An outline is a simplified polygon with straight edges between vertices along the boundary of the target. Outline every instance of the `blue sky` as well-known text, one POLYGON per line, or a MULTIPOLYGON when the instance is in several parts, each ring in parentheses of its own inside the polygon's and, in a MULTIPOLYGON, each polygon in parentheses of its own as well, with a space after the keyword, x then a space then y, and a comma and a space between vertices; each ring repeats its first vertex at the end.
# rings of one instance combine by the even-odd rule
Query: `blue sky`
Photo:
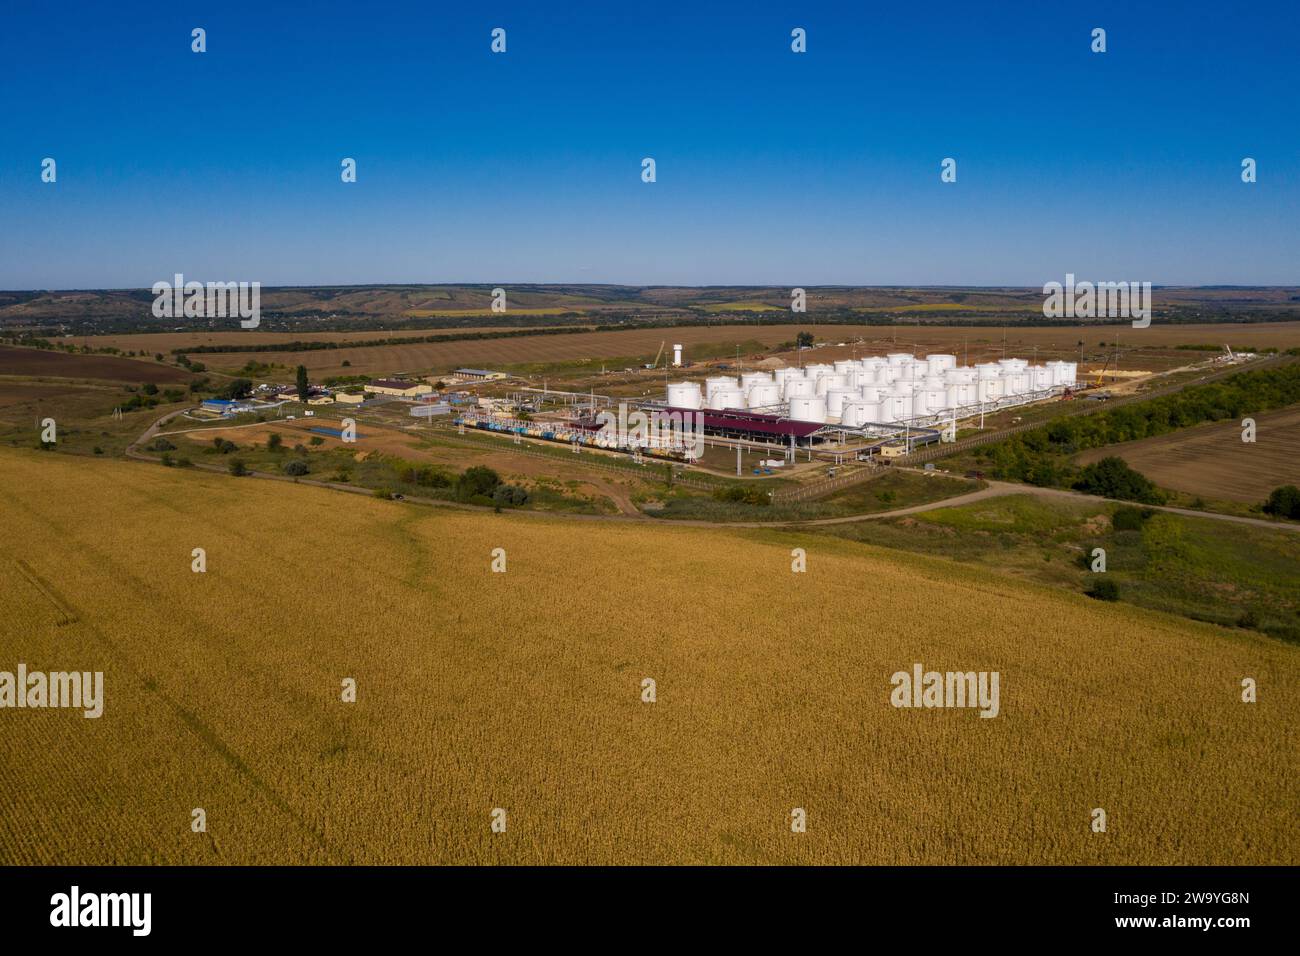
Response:
POLYGON ((293 284, 432 282, 610 282, 634 284, 1041 284, 1073 272, 1081 278, 1181 284, 1300 284, 1300 5, 1293 2, 1227 3, 667 3, 313 3, 305 13, 272 3, 7 2, 0 16, 0 288, 144 287, 181 271, 191 279, 293 284), (490 30, 507 29, 507 54, 490 53, 490 30), (340 182, 341 158, 357 159, 358 183, 340 182), (794 26, 808 30, 808 53, 789 51, 794 26), (1106 28, 1108 52, 1090 53, 1090 30, 1106 28), (1241 183, 1241 159, 1257 159, 1259 182, 1241 183), (207 29, 208 52, 190 52, 192 27, 207 29), (40 182, 40 161, 57 159, 58 183, 40 182), (957 159, 957 183, 940 183, 942 158, 957 159), (642 184, 640 161, 655 157, 658 182, 642 184))

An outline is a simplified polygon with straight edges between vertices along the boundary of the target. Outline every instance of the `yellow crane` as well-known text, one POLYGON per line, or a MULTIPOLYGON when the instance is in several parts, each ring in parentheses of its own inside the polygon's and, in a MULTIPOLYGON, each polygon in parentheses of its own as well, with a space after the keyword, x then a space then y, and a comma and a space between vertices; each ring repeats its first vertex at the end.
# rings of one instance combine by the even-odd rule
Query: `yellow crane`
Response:
POLYGON ((653 363, 643 366, 647 369, 656 369, 663 354, 666 343, 666 340, 662 341, 657 354, 653 363))

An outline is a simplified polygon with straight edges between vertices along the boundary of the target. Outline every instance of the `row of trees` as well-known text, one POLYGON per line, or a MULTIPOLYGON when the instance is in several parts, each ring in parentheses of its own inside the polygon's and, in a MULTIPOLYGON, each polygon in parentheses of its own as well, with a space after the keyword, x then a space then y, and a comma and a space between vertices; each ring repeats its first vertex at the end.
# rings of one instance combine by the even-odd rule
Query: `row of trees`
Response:
POLYGON ((1229 420, 1300 402, 1300 363, 1273 369, 1242 372, 1220 382, 1190 387, 1176 394, 1092 414, 1064 418, 977 449, 974 454, 991 477, 1045 486, 1072 487, 1148 503, 1159 503, 1159 494, 1151 483, 1117 459, 1106 459, 1082 469, 1071 464, 1070 457, 1084 450, 1158 435, 1205 422, 1229 420))

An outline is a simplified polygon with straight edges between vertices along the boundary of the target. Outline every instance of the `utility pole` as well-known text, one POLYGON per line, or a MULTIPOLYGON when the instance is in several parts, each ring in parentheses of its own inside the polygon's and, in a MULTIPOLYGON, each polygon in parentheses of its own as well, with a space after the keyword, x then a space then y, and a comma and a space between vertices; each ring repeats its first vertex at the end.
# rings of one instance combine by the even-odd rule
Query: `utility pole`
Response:
POLYGON ((742 457, 741 446, 737 443, 736 450, 736 471, 737 477, 740 477, 742 473, 742 457))

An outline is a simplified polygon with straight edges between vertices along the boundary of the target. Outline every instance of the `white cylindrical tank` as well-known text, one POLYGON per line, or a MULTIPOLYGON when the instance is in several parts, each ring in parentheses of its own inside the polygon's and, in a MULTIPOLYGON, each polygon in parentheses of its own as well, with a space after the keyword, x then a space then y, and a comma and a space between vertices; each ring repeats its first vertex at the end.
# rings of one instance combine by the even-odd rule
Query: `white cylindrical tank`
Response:
POLYGON ((956 408, 975 404, 978 400, 978 394, 976 382, 968 382, 952 384, 947 386, 948 408, 956 408))
POLYGON ((976 382, 977 392, 977 402, 990 402, 1000 400, 1003 396, 1003 380, 999 377, 982 377, 976 382))
POLYGON ((945 383, 950 385, 953 384, 972 383, 977 380, 978 371, 973 367, 958 367, 946 371, 943 376, 945 383))
POLYGON ((814 397, 816 393, 816 382, 806 378, 789 378, 784 385, 783 398, 788 401, 798 398, 814 397))
POLYGON ((1028 361, 1023 359, 1015 358, 1005 358, 998 360, 998 364, 1005 369, 1012 370, 1022 370, 1028 366, 1028 361))
POLYGON ((941 375, 945 372, 956 367, 957 363, 957 359, 955 355, 945 354, 931 354, 924 357, 931 375, 941 375))
POLYGON ((846 402, 842 416, 841 424, 847 427, 860 427, 864 425, 882 423, 887 420, 880 403, 862 402, 846 402))
POLYGON ((793 367, 777 368, 773 374, 774 381, 779 385, 783 385, 788 380, 792 378, 802 378, 803 374, 801 369, 793 367))
POLYGON ((1062 384, 1074 386, 1077 382, 1077 375, 1078 367, 1076 362, 1063 362, 1063 379, 1062 384))
POLYGON ((994 361, 993 363, 981 363, 975 366, 978 380, 995 380, 999 378, 1002 372, 1001 366, 994 361))
POLYGON ((833 363, 833 369, 836 374, 846 374, 857 369, 858 366, 856 360, 838 360, 833 363))
POLYGON ((899 366, 906 362, 910 362, 914 359, 911 353, 891 353, 885 356, 887 364, 894 366, 899 366))
POLYGON ((797 421, 825 423, 827 415, 826 401, 824 398, 808 397, 806 398, 795 398, 790 401, 790 418, 797 421))
POLYGON ((712 376, 705 379, 705 394, 710 400, 717 389, 738 388, 738 383, 737 379, 727 376, 712 376))
POLYGON ((1004 390, 1006 394, 1020 396, 1030 392, 1031 377, 1027 370, 1018 368, 1009 374, 1004 376, 1006 383, 1004 390))
POLYGON ((737 387, 730 388, 718 388, 709 398, 709 407, 713 409, 745 409, 745 393, 737 387))
POLYGON ((941 384, 933 386, 926 386, 917 392, 914 401, 914 410, 916 415, 935 414, 944 410, 947 405, 947 391, 941 384))
POLYGON ((762 372, 749 372, 741 375, 741 389, 747 393, 756 385, 767 384, 774 381, 772 377, 766 373, 762 372))
POLYGON ((1029 370, 1031 377, 1031 383, 1033 391, 1043 391, 1051 388, 1054 383, 1053 378, 1053 370, 1045 366, 1031 366, 1029 370))
POLYGON ((845 404, 851 402, 857 402, 860 398, 860 394, 857 389, 843 388, 834 388, 827 391, 825 396, 828 415, 837 417, 842 415, 845 404))
POLYGON ((866 386, 860 389, 860 393, 862 401, 870 403, 880 403, 883 397, 889 393, 888 388, 877 386, 866 386))
POLYGON ((877 368, 874 383, 883 386, 888 386, 893 384, 899 377, 899 367, 886 364, 877 368))
POLYGON ((825 396, 831 389, 840 389, 849 387, 846 375, 834 373, 827 373, 819 376, 816 383, 816 395, 825 396))
POLYGON ((699 409, 704 404, 700 384, 695 382, 678 382, 667 385, 667 405, 678 408, 699 409))
POLYGON ((822 374, 831 374, 835 371, 833 366, 828 364, 810 364, 804 368, 806 377, 814 381, 822 374))
POLYGON ((911 393, 905 394, 896 393, 889 396, 889 415, 887 420, 897 422, 913 417, 913 397, 911 393))
POLYGON ((781 401, 781 392, 780 387, 774 383, 761 383, 753 386, 747 393, 747 408, 757 408, 775 405, 781 401))

